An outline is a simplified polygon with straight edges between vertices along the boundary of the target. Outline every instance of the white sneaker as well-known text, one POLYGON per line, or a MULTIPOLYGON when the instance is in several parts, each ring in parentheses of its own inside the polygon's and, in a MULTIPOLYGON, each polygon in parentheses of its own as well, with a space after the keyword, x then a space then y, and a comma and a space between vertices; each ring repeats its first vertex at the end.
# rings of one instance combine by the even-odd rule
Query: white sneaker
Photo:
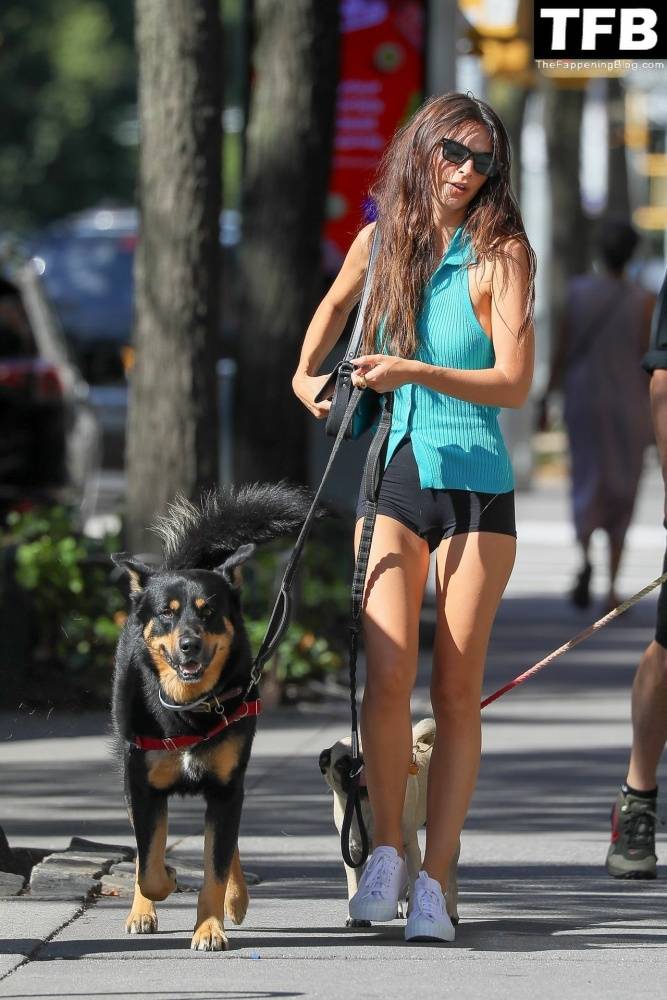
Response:
POLYGON ((422 870, 415 881, 410 900, 410 910, 405 931, 405 940, 428 941, 453 941, 455 937, 455 929, 446 911, 445 900, 439 882, 431 878, 422 870))
POLYGON ((367 863, 361 878, 358 889, 349 902, 349 916, 356 920, 387 921, 396 918, 399 898, 405 894, 408 882, 406 865, 404 859, 400 857, 394 847, 380 846, 373 851, 367 863))

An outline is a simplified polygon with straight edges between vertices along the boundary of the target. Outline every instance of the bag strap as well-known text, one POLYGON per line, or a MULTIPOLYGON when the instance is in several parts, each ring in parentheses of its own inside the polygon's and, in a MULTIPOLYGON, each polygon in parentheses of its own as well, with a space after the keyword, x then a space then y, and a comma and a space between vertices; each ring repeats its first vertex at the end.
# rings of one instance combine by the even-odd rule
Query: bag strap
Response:
POLYGON ((364 316, 372 284, 372 279, 381 241, 379 222, 376 221, 367 268, 365 274, 361 297, 351 335, 345 354, 344 360, 349 362, 358 356, 363 334, 364 316))
POLYGON ((361 867, 368 857, 369 847, 368 837, 362 815, 359 788, 360 773, 363 766, 359 745, 356 685, 356 666, 365 583, 374 528, 377 514, 378 494, 391 423, 393 404, 393 392, 385 395, 383 410, 378 429, 370 445, 363 474, 363 489, 366 502, 364 518, 353 578, 351 606, 349 675, 351 716, 351 753, 350 784, 341 831, 341 850, 345 864, 353 868, 361 867), (350 847, 350 835, 352 820, 356 813, 361 841, 361 852, 357 859, 352 858, 350 847))

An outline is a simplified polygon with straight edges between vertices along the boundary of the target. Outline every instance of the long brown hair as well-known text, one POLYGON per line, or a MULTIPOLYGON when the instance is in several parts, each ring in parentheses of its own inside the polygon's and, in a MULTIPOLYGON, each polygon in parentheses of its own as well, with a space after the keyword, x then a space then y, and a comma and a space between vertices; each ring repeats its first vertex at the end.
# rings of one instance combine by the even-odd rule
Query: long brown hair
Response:
POLYGON ((492 140, 494 157, 499 169, 496 176, 488 178, 468 207, 463 229, 478 259, 501 261, 504 285, 509 281, 511 256, 507 249, 508 240, 516 240, 525 248, 529 263, 529 286, 519 337, 523 335, 533 321, 535 256, 527 238, 518 205, 510 185, 511 150, 508 135, 498 116, 488 104, 469 95, 451 93, 429 99, 393 137, 384 154, 371 193, 376 204, 381 234, 381 246, 376 265, 364 323, 364 353, 375 353, 379 348, 402 357, 413 357, 418 345, 416 325, 425 287, 432 276, 440 259, 440 247, 433 221, 432 182, 434 157, 440 156, 440 141, 468 122, 478 122, 486 127, 492 140), (375 340, 383 319, 381 345, 375 340))

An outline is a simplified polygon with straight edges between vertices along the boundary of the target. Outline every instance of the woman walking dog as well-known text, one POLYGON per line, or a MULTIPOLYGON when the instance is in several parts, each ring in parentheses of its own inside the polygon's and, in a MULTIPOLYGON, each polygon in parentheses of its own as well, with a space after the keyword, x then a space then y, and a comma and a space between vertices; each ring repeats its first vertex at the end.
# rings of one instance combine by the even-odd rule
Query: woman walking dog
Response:
MULTIPOLYGON (((369 920, 392 920, 407 879, 402 847, 401 819, 411 748, 410 697, 417 673, 419 620, 431 552, 437 551, 437 621, 430 695, 437 732, 429 774, 426 850, 421 870, 412 890, 406 940, 454 940, 454 929, 445 909, 446 876, 476 783, 481 749, 480 702, 487 645, 494 617, 514 563, 516 542, 512 467, 497 422, 499 407, 520 407, 527 398, 533 371, 532 305, 535 262, 509 182, 510 152, 507 134, 496 113, 483 102, 459 93, 430 99, 394 137, 385 154, 374 191, 381 241, 364 322, 364 354, 356 359, 355 383, 382 393, 394 391, 394 407, 364 597, 364 636, 368 672, 362 708, 362 733, 367 782, 374 819, 374 847, 350 907, 350 917, 369 920)), ((358 233, 339 273, 308 327, 293 384, 297 396, 316 417, 325 418, 330 404, 313 401, 327 378, 317 374, 360 296, 374 227, 372 223, 358 233)))

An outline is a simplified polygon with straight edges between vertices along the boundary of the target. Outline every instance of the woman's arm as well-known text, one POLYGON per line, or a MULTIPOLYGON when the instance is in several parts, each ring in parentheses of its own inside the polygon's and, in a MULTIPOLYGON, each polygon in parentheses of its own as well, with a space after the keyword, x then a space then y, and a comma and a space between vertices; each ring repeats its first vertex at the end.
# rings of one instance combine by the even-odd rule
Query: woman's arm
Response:
POLYGON ((315 404, 314 399, 320 389, 325 385, 328 375, 317 376, 319 368, 341 336, 352 308, 359 301, 368 264, 370 239, 376 223, 371 223, 358 233, 350 248, 339 273, 317 309, 306 332, 298 365, 292 383, 295 394, 313 414, 319 418, 325 417, 330 409, 330 400, 315 404))
POLYGON ((529 271, 527 254, 521 244, 513 242, 507 245, 508 255, 503 262, 494 262, 491 284, 491 318, 492 338, 496 360, 493 368, 478 370, 462 370, 446 368, 417 361, 379 355, 362 356, 353 362, 365 377, 367 385, 378 392, 390 391, 405 383, 415 383, 469 402, 485 405, 515 408, 522 406, 528 395, 532 380, 534 363, 534 333, 531 326, 519 340, 518 333, 523 319, 525 302, 528 292, 529 271))

